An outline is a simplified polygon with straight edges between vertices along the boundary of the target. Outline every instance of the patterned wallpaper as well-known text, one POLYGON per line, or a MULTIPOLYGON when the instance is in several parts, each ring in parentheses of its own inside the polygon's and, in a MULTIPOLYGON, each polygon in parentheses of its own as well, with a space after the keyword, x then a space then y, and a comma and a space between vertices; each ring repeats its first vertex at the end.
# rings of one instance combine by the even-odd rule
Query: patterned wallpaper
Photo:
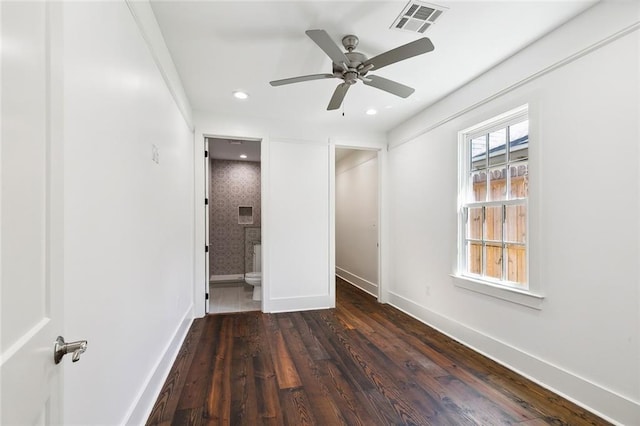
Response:
POLYGON ((246 233, 251 235, 251 240, 255 241, 261 224, 260 163, 254 162, 223 160, 212 159, 210 163, 211 167, 210 200, 210 268, 210 275, 220 275, 243 274, 246 268, 246 257, 247 253, 245 228, 253 228, 246 233), (238 224, 238 206, 253 206, 253 223, 245 225, 238 224))

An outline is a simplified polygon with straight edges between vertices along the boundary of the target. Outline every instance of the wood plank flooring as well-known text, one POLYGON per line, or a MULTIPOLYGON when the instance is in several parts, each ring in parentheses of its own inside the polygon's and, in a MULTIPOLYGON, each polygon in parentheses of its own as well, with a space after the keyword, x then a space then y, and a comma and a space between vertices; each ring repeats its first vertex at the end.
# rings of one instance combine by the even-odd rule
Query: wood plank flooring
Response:
POLYGON ((194 322, 148 420, 147 425, 365 425, 591 425, 607 425, 605 421, 467 348, 388 305, 381 305, 370 296, 337 279, 337 309, 275 314, 255 312, 210 315, 194 322))

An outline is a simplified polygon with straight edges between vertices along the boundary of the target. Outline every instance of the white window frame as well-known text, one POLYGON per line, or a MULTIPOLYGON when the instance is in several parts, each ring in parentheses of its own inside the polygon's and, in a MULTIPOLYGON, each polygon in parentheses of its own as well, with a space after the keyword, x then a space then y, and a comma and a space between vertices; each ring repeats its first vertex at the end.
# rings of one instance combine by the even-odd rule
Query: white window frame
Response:
MULTIPOLYGON (((466 274, 466 231, 465 208, 475 205, 499 205, 522 204, 522 200, 473 203, 467 203, 470 167, 469 161, 470 155, 470 140, 477 137, 529 119, 531 124, 528 105, 524 105, 510 111, 458 132, 458 248, 457 271, 451 275, 455 285, 462 288, 533 308, 540 309, 544 296, 531 291, 530 274, 530 237, 529 228, 530 218, 529 199, 532 194, 529 193, 525 202, 527 209, 527 237, 525 243, 527 284, 526 288, 513 286, 506 281, 492 279, 488 277, 466 274)), ((532 164, 528 161, 528 167, 532 164)))

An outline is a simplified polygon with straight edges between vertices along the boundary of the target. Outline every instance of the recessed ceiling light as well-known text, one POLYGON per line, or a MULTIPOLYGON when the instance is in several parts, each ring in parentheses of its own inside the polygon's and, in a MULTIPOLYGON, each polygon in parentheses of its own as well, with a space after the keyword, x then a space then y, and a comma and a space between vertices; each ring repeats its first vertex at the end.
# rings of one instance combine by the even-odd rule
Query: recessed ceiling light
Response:
POLYGON ((233 94, 234 97, 238 99, 246 99, 248 98, 248 94, 246 92, 240 91, 234 91, 233 94))
POLYGON ((247 158, 247 155, 246 154, 242 154, 241 153, 240 158, 245 159, 247 158))
POLYGON ((368 109, 366 112, 367 115, 373 115, 377 114, 377 110, 373 109, 368 109))

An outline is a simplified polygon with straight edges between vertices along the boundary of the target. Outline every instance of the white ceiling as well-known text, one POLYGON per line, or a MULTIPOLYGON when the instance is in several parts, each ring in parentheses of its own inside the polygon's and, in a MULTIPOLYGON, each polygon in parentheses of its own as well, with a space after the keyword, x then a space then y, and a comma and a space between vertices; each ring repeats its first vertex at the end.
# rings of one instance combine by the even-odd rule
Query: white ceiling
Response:
POLYGON ((370 57, 417 39, 420 35, 389 28, 408 1, 168 1, 152 0, 152 6, 194 111, 307 122, 329 126, 333 124, 365 126, 371 131, 386 131, 473 79, 594 4, 595 0, 483 1, 437 1, 433 3, 450 8, 424 35, 430 38, 436 48, 432 52, 371 72, 415 88, 415 93, 406 100, 359 83, 351 88, 343 105, 345 110, 326 111, 327 103, 340 80, 330 79, 312 81, 277 87, 270 86, 268 81, 302 75, 331 72, 331 60, 304 34, 307 29, 325 29, 339 46, 343 35, 354 34, 360 38, 359 51, 370 57), (231 95, 236 90, 248 91, 250 98, 241 102, 231 95), (369 116, 364 113, 369 108, 378 109, 378 115, 369 116))

